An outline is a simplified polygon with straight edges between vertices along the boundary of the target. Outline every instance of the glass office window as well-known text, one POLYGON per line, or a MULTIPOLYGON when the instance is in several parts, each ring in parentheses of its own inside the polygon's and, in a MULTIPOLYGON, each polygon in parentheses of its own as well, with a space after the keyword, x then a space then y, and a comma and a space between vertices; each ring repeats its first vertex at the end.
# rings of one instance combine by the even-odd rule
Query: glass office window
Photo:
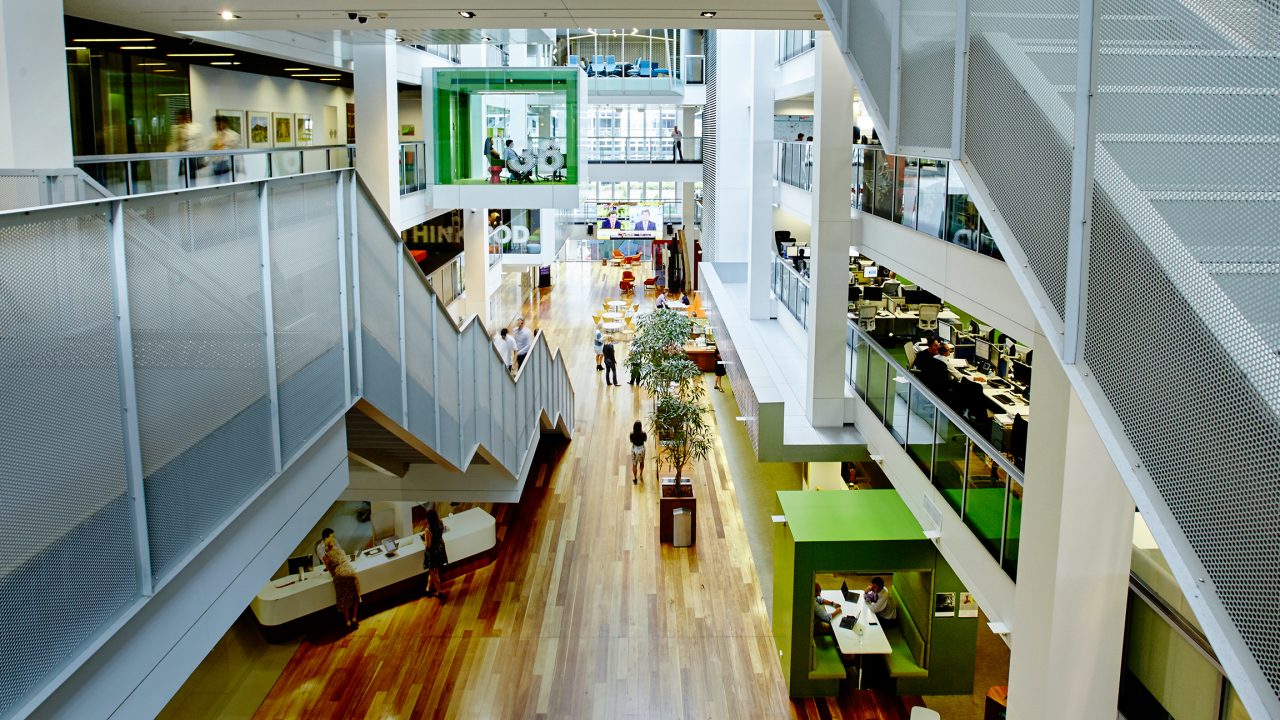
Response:
POLYGON ((898 186, 894 211, 894 221, 912 229, 916 227, 918 203, 919 183, 919 159, 906 157, 894 157, 896 162, 892 163, 898 178, 898 186))
POLYGON ((965 461, 967 488, 963 518, 965 523, 993 557, 999 560, 1002 540, 1005 531, 1006 493, 1006 480, 1004 472, 997 467, 989 456, 975 444, 969 442, 969 451, 965 461))
POLYGON ((948 163, 944 161, 921 159, 919 167, 919 196, 916 229, 934 237, 943 238, 943 228, 946 211, 948 163))

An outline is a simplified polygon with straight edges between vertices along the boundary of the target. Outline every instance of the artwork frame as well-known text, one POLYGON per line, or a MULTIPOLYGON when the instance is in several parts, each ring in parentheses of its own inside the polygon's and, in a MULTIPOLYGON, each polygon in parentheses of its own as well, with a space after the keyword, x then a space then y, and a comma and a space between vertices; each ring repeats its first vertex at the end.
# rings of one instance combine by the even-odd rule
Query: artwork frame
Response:
POLYGON ((294 146, 294 113, 272 113, 272 133, 273 143, 275 147, 290 147, 294 146))
POLYGON ((975 599, 972 593, 966 592, 960 592, 957 610, 957 616, 963 618, 976 618, 978 615, 978 607, 975 599))
POLYGON ((215 112, 215 118, 220 116, 226 118, 228 128, 236 132, 242 139, 242 143, 244 142, 246 125, 245 120, 246 113, 244 110, 218 109, 215 112))
POLYGON ((314 139, 314 122, 310 113, 296 113, 294 116, 294 141, 297 146, 312 146, 314 139))
POLYGON ((271 113, 264 111, 248 111, 246 125, 248 132, 246 146, 250 148, 269 148, 273 146, 272 138, 273 134, 271 113))
POLYGON ((952 592, 942 592, 940 593, 935 593, 934 614, 935 617, 951 617, 955 616, 956 610, 956 593, 952 592))

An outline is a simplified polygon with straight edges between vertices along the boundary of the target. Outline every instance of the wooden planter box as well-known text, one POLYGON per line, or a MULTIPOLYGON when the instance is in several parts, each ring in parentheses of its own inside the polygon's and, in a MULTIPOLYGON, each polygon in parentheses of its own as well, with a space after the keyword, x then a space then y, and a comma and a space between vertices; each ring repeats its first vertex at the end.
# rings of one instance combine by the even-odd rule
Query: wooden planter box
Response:
POLYGON ((676 489, 674 478, 663 477, 661 481, 660 508, 660 521, 659 525, 660 543, 673 543, 673 513, 676 509, 685 508, 691 511, 693 515, 693 532, 691 538, 691 544, 696 544, 697 517, 696 500, 692 491, 692 487, 687 478, 682 479, 682 483, 680 487, 682 493, 678 498, 675 494, 676 489))

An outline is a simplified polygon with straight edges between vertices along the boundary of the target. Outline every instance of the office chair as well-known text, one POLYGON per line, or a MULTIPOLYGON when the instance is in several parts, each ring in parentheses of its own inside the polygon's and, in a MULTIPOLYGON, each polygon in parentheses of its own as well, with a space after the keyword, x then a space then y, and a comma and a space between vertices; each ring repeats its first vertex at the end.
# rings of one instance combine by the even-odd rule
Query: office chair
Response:
POLYGON ((606 54, 604 62, 604 71, 606 76, 611 76, 622 77, 622 68, 617 64, 616 56, 606 54))
POLYGON ((889 280, 884 282, 882 287, 884 295, 898 296, 901 287, 901 283, 896 280, 889 280))
POLYGON ((580 67, 579 60, 579 56, 575 54, 570 54, 567 59, 566 66, 575 67, 580 67))
POLYGON ((913 367, 917 356, 917 351, 914 342, 908 342, 904 344, 904 348, 907 362, 907 367, 909 368, 913 367))
POLYGON ((597 77, 605 75, 605 61, 603 55, 594 55, 588 67, 588 75, 592 77, 597 77))
POLYGON ((874 303, 867 302, 858 304, 858 322, 860 328, 869 333, 874 331, 876 327, 875 320, 878 310, 878 306, 874 303))
POLYGON ((941 306, 936 304, 921 304, 918 309, 919 313, 919 317, 917 325, 920 330, 925 332, 936 331, 938 326, 938 316, 941 310, 941 306))
POLYGON ((669 77, 671 73, 670 69, 658 67, 655 63, 652 69, 652 76, 656 78, 659 77, 669 77))
POLYGON ((620 290, 624 293, 629 293, 633 291, 635 278, 634 274, 629 270, 624 270, 619 284, 620 290))

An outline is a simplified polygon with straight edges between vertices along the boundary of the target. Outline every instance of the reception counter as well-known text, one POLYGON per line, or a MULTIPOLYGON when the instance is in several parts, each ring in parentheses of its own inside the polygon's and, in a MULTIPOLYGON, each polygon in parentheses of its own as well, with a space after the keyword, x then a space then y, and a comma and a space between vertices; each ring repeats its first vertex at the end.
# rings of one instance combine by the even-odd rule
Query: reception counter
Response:
MULTIPOLYGON (((279 626, 333 606, 336 599, 331 577, 325 569, 321 568, 305 573, 302 577, 291 575, 275 579, 266 584, 249 605, 260 624, 269 627, 279 626)), ((352 563, 359 577, 362 594, 367 594, 422 574, 424 546, 420 535, 415 534, 398 540, 394 557, 373 549, 353 556, 352 563)), ((481 508, 474 508, 443 518, 446 529, 444 539, 448 560, 453 564, 487 551, 496 545, 496 524, 494 518, 481 508)))

